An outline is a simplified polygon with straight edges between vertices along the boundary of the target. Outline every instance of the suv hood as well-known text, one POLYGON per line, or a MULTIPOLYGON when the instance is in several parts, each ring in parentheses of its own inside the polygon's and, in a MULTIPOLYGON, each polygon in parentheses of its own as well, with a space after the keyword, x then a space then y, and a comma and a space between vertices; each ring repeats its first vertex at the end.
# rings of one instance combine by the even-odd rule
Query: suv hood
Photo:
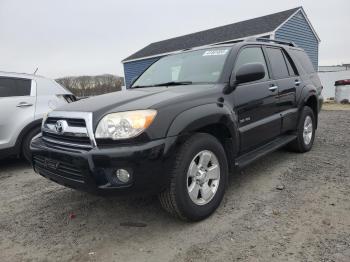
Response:
POLYGON ((96 117, 99 115, 104 115, 111 112, 118 112, 143 109, 152 108, 158 108, 164 105, 174 104, 187 100, 194 99, 212 94, 214 90, 217 92, 217 88, 212 84, 205 84, 203 85, 188 85, 165 87, 153 87, 133 89, 106 94, 75 102, 56 109, 58 111, 90 112, 96 117))

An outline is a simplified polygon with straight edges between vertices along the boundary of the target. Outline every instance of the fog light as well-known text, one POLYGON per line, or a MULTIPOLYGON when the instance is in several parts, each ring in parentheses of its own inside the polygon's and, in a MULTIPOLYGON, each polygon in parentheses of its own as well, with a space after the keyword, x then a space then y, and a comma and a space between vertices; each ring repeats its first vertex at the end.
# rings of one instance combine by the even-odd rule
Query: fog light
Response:
POLYGON ((116 171, 116 175, 119 180, 123 183, 125 183, 129 182, 130 178, 130 175, 128 171, 124 169, 119 169, 116 171))

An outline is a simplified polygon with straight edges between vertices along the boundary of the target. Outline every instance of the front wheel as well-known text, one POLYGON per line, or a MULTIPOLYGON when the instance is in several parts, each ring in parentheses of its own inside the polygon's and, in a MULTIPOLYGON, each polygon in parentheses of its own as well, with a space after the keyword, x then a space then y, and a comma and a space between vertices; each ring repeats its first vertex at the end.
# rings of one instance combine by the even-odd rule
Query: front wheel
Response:
POLYGON ((161 204, 165 210, 182 219, 192 221, 198 221, 207 217, 213 213, 221 203, 227 183, 228 175, 228 167, 226 155, 223 147, 219 141, 214 137, 208 134, 199 133, 194 135, 185 142, 177 153, 173 169, 171 175, 171 182, 169 188, 160 194, 159 197, 161 204))
POLYGON ((310 107, 306 106, 302 110, 299 122, 297 128, 297 138, 289 144, 289 148, 293 150, 294 151, 303 153, 311 150, 314 141, 315 135, 315 116, 313 111, 310 107))

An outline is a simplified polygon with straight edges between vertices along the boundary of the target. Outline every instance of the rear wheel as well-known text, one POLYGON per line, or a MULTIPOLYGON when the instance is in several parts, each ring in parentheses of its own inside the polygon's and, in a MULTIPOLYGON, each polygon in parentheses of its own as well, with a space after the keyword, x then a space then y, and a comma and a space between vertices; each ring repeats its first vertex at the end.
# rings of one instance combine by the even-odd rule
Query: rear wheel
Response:
POLYGON ((36 127, 28 132, 24 138, 22 142, 22 154, 25 159, 29 162, 31 162, 31 157, 30 144, 33 138, 39 134, 40 134, 41 130, 41 128, 40 127, 36 127))
POLYGON ((289 148, 294 151, 303 153, 311 150, 314 141, 315 135, 315 117, 313 111, 310 107, 306 106, 303 109, 298 125, 297 130, 297 138, 289 144, 289 148))
POLYGON ((225 152, 220 142, 214 137, 208 134, 204 134, 200 133, 193 136, 185 142, 177 153, 174 166, 171 175, 171 182, 169 188, 160 194, 159 197, 161 204, 165 210, 178 217, 185 220, 194 221, 202 220, 212 214, 217 208, 221 202, 224 194, 228 176, 228 166, 225 152))

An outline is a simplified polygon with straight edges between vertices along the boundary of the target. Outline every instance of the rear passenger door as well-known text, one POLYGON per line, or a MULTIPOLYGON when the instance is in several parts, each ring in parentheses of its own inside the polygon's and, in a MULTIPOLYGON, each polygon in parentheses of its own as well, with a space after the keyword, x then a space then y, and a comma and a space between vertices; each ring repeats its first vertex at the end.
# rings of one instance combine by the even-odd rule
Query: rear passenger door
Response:
POLYGON ((272 75, 273 79, 275 80, 278 87, 278 97, 277 106, 282 118, 282 122, 281 133, 291 130, 295 129, 295 125, 297 121, 297 115, 296 94, 296 90, 300 84, 300 80, 295 66, 292 60, 286 52, 282 49, 278 47, 271 47, 269 46, 265 48, 268 57, 272 75))
POLYGON ((0 149, 13 147, 15 144, 19 134, 25 126, 34 120, 36 93, 35 83, 31 79, 0 77, 0 149))
POLYGON ((277 108, 278 92, 275 81, 270 78, 266 60, 261 46, 247 46, 240 50, 234 66, 233 75, 234 76, 240 67, 249 63, 261 63, 265 69, 265 77, 258 81, 239 84, 233 92, 233 96, 235 108, 238 118, 240 138, 241 143, 240 150, 242 153, 255 148, 271 140, 280 134, 281 124, 281 118, 277 108))

